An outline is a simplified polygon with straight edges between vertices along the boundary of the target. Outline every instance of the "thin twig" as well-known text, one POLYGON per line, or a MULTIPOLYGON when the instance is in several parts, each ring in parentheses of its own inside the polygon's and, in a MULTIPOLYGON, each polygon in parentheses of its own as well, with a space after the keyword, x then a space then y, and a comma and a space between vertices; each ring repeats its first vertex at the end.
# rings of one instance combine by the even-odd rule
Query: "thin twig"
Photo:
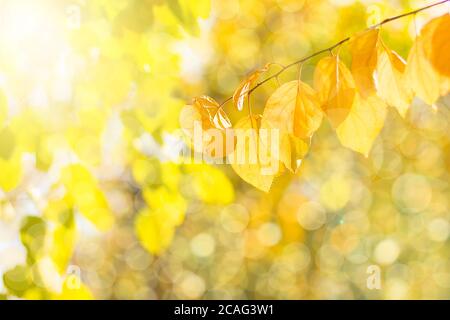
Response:
MULTIPOLYGON (((269 81, 274 78, 278 78, 284 71, 294 66, 305 62, 323 53, 328 52, 332 52, 332 50, 340 46, 351 39, 351 36, 341 40, 335 44, 329 47, 316 52, 309 55, 291 63, 285 66, 279 65, 283 67, 279 71, 263 80, 250 89, 246 91, 241 93, 240 97, 241 96, 252 93, 252 92, 265 83, 269 81)), ((389 22, 411 15, 415 15, 420 12, 439 5, 449 2, 450 0, 444 0, 439 2, 420 8, 410 12, 388 18, 384 20, 377 24, 365 29, 366 30, 374 29, 379 27, 389 22)), ((229 97, 220 104, 220 108, 225 104, 233 99, 233 97, 229 97)))

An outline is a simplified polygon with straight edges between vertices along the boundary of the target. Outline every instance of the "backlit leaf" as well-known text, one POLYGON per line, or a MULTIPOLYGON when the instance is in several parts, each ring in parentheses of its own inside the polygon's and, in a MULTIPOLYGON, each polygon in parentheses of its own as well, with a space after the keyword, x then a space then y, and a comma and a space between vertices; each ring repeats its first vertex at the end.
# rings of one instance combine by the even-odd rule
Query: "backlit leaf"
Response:
MULTIPOLYGON (((437 28, 443 19, 447 19, 448 15, 434 19, 427 24, 421 31, 409 53, 405 74, 409 86, 415 95, 422 99, 426 103, 431 105, 435 103, 439 97, 447 94, 450 90, 450 77, 444 75, 437 71, 430 60, 430 55, 433 56, 434 49, 432 50, 434 35, 437 31, 437 28)), ((450 62, 450 55, 446 60, 450 62)))
POLYGON ((233 95, 233 102, 236 108, 240 111, 243 109, 245 100, 246 99, 251 88, 256 82, 262 73, 267 72, 272 63, 267 63, 264 67, 256 70, 251 73, 240 83, 238 87, 235 91, 233 95))
POLYGON ((317 93, 310 86, 303 82, 299 81, 297 88, 296 102, 295 106, 294 119, 294 135, 299 138, 305 139, 307 138, 311 138, 314 132, 319 128, 322 121, 323 113, 320 107, 319 101, 317 97, 317 93))
POLYGON ((370 96, 365 99, 356 94, 352 108, 347 118, 340 124, 336 130, 337 135, 341 143, 345 146, 353 150, 361 153, 367 157, 374 141, 383 127, 386 114, 386 105, 383 100, 376 96, 370 96))
POLYGON ((441 17, 438 20, 435 31, 434 30, 432 38, 431 55, 431 61, 434 67, 443 75, 450 77, 450 63, 449 65, 450 57, 450 14, 446 14, 441 17))
POLYGON ((405 77, 405 71, 406 63, 396 52, 390 49, 380 40, 380 44, 377 67, 376 71, 377 77, 377 91, 379 96, 389 105, 396 108, 399 113, 404 118, 412 101, 412 96, 407 89, 405 77))
POLYGON ((280 130, 280 159, 283 163, 291 172, 295 172, 298 166, 297 162, 304 157, 307 151, 308 147, 307 141, 320 125, 322 117, 322 111, 319 105, 316 94, 313 89, 306 84, 295 80, 282 85, 271 95, 266 104, 263 115, 263 126, 266 122, 272 128, 280 130))
POLYGON ((374 73, 377 66, 379 41, 379 29, 370 29, 356 35, 350 39, 350 49, 352 57, 351 71, 355 81, 356 86, 360 94, 364 97, 375 94, 376 87, 375 89, 374 73))
POLYGON ((330 121, 333 127, 337 127, 342 121, 344 121, 351 109, 356 92, 355 82, 351 73, 342 61, 341 62, 338 55, 327 57, 320 60, 316 67, 314 77, 314 88, 318 93, 319 101, 323 109, 330 121))
MULTIPOLYGON (((267 124, 263 125, 261 116, 249 116, 242 119, 235 125, 236 137, 237 141, 235 150, 229 156, 230 161, 235 172, 245 181, 261 190, 268 192, 275 177, 279 170, 279 162, 280 156, 275 154, 280 152, 280 146, 271 145, 270 129, 267 124), (260 130, 263 126, 265 131, 260 130)), ((276 139, 277 143, 280 140, 276 139)))
POLYGON ((190 140, 195 152, 201 152, 212 158, 222 158, 230 152, 234 146, 234 141, 232 135, 231 123, 224 111, 214 99, 206 96, 194 98, 192 105, 186 105, 181 111, 179 119, 181 127, 190 140))

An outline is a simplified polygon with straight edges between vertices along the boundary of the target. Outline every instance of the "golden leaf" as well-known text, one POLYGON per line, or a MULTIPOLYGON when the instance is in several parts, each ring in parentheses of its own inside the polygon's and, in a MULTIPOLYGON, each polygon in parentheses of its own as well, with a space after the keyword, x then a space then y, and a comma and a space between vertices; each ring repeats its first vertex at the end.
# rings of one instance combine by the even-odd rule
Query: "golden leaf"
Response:
POLYGON ((376 88, 375 90, 374 72, 377 66, 379 38, 379 29, 370 29, 356 35, 350 39, 350 48, 352 59, 351 71, 355 81, 356 86, 360 94, 364 97, 375 94, 376 88))
POLYGON ((309 141, 305 141, 305 140, 292 135, 287 135, 281 138, 284 138, 280 144, 284 149, 281 150, 281 155, 282 155, 281 159, 283 163, 290 171, 295 173, 297 172, 302 160, 306 155, 309 149, 309 141))
POLYGON ((445 14, 439 18, 433 35, 432 40, 431 61, 434 67, 442 74, 450 78, 450 19, 450 14, 445 14))
POLYGON ((339 126, 336 130, 336 132, 341 144, 353 150, 361 153, 367 157, 374 141, 383 127, 386 114, 386 103, 378 97, 374 95, 363 99, 360 95, 356 95, 354 101, 352 108, 348 116, 339 126))
POLYGON ((225 129, 231 127, 231 124, 227 116, 223 110, 215 100, 210 97, 205 96, 201 96, 193 99, 194 104, 195 108, 199 111, 202 117, 202 123, 205 127, 205 129, 209 127, 214 127, 220 129, 225 129))
POLYGON ((294 115, 294 136, 301 138, 310 138, 317 129, 319 128, 322 121, 323 113, 320 107, 319 101, 317 97, 317 93, 310 86, 303 82, 299 81, 297 88, 297 92, 296 99, 294 115))
POLYGON ((380 40, 380 46, 378 52, 378 60, 376 72, 377 78, 377 83, 376 81, 378 95, 389 105, 395 107, 401 116, 405 117, 412 100, 412 96, 407 89, 405 78, 405 70, 406 64, 402 58, 394 51, 390 49, 380 40))
POLYGON ((333 127, 337 127, 342 121, 344 121, 351 109, 356 91, 355 83, 352 74, 344 64, 340 60, 338 55, 330 57, 326 57, 320 60, 316 68, 314 76, 314 87, 318 93, 319 101, 323 110, 325 111, 333 127))
POLYGON ((280 140, 276 139, 272 140, 271 133, 277 131, 269 131, 269 124, 266 123, 262 124, 262 117, 251 115, 240 120, 235 126, 235 132, 237 140, 235 149, 229 156, 229 160, 235 172, 245 181, 263 191, 268 192, 275 177, 279 171, 279 160, 280 156, 275 154, 280 152, 281 146, 271 143, 280 140), (265 130, 260 130, 262 126, 265 130))
MULTIPOLYGON (((432 20, 423 28, 420 34, 417 38, 409 54, 405 74, 409 86, 413 93, 428 104, 432 105, 438 100, 439 96, 447 94, 450 90, 450 79, 436 70, 430 60, 431 51, 433 38, 436 31, 441 22, 447 15, 432 20)), ((446 59, 450 62, 450 57, 446 59)))
POLYGON ((298 161, 304 157, 308 148, 308 144, 305 140, 310 138, 320 125, 322 117, 322 112, 315 91, 305 83, 295 80, 282 85, 271 95, 266 104, 263 115, 263 125, 268 123, 271 128, 276 128, 280 130, 280 146, 284 146, 280 153, 280 159, 283 163, 290 171, 295 172, 298 167, 298 161))
POLYGON ((212 158, 222 158, 232 151, 234 147, 234 140, 230 120, 224 111, 214 99, 206 96, 193 98, 193 105, 187 105, 181 110, 180 117, 180 126, 191 141, 194 151, 203 153, 212 158), (198 130, 201 135, 198 140, 196 136, 196 125, 198 130))
POLYGON ((240 111, 243 109, 244 105, 245 98, 247 97, 252 86, 257 80, 261 74, 267 71, 271 65, 271 63, 267 63, 264 67, 256 70, 251 73, 242 81, 241 82, 238 87, 235 91, 233 95, 233 102, 237 109, 240 111))

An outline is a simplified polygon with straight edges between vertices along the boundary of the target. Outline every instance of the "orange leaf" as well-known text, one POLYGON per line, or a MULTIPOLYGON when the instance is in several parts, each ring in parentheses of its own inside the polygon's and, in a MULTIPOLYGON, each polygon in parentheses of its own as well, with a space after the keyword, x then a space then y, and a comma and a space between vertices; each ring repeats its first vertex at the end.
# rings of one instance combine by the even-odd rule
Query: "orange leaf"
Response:
POLYGON ((375 94, 375 88, 374 73, 377 65, 379 40, 379 29, 370 29, 352 37, 350 41, 350 49, 352 57, 352 62, 351 69, 355 82, 360 94, 364 97, 375 94))
POLYGON ((234 127, 237 141, 235 149, 228 157, 235 172, 245 181, 261 190, 267 192, 269 191, 274 178, 279 173, 279 156, 275 155, 281 150, 280 146, 272 143, 278 143, 279 139, 271 137, 270 126, 266 123, 262 125, 263 120, 261 116, 253 116, 242 118, 234 127))
POLYGON ((203 153, 212 158, 222 158, 232 151, 234 147, 234 140, 230 122, 228 116, 214 99, 206 96, 193 98, 193 105, 187 105, 181 110, 180 117, 180 125, 183 130, 190 140, 193 147, 194 151, 203 153), (196 136, 196 129, 199 133, 196 136), (197 137, 200 133, 200 138, 197 137))
POLYGON ((324 110, 333 126, 336 127, 346 118, 353 104, 353 100, 356 93, 355 83, 352 75, 346 66, 342 63, 337 55, 330 57, 326 57, 319 61, 314 74, 314 87, 318 93, 319 101, 323 110, 324 110))
POLYGON ((267 71, 272 64, 273 63, 267 63, 264 67, 256 70, 251 73, 242 81, 241 82, 238 87, 235 91, 233 95, 233 102, 237 109, 240 111, 242 110, 244 105, 245 99, 248 95, 250 90, 253 85, 257 80, 261 74, 267 71))
POLYGON ((320 107, 319 101, 317 97, 317 93, 310 86, 303 82, 299 81, 297 86, 297 90, 295 106, 294 117, 294 136, 301 138, 311 138, 314 132, 319 128, 322 121, 323 113, 320 107))
MULTIPOLYGON (((431 59, 433 43, 433 39, 438 27, 441 23, 448 15, 433 19, 425 25, 410 51, 408 58, 405 74, 408 84, 413 93, 425 102, 431 105, 435 103, 441 95, 443 96, 450 92, 450 77, 440 73, 432 64, 431 59)), ((450 57, 446 59, 449 61, 450 57)))
POLYGON ((450 78, 450 14, 446 14, 438 18, 437 25, 433 33, 432 39, 431 60, 434 67, 442 74, 450 78))

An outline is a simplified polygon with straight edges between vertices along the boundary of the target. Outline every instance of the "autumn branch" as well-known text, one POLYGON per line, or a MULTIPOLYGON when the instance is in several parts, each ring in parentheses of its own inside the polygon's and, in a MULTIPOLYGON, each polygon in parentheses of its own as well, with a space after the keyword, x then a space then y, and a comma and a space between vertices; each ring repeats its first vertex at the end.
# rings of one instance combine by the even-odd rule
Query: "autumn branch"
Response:
MULTIPOLYGON (((329 47, 316 52, 309 55, 282 67, 279 71, 263 80, 258 83, 250 89, 242 93, 238 96, 244 96, 251 93, 259 87, 265 83, 281 75, 285 71, 290 68, 299 64, 301 64, 319 55, 326 52, 330 52, 344 43, 349 41, 351 38, 350 36, 339 41, 333 45, 329 47)), ((379 23, 365 29, 362 31, 377 28, 385 24, 407 16, 415 15, 420 12, 442 4, 449 2, 450 0, 444 0, 439 2, 405 13, 385 19, 379 23)), ((233 96, 229 97, 220 104, 220 108, 221 107, 234 98, 232 97, 233 96)))

